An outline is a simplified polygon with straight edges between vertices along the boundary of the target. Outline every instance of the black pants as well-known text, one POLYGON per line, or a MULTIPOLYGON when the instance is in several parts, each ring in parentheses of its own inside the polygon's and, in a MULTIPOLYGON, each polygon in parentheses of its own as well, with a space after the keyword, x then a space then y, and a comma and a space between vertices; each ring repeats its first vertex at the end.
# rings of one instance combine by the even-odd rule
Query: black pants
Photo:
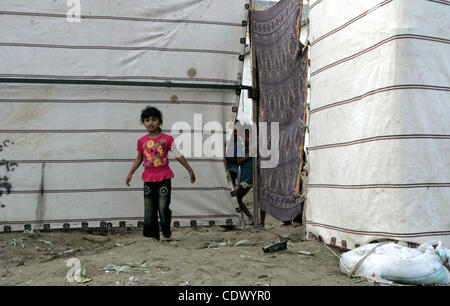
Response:
POLYGON ((171 237, 171 231, 170 227, 171 217, 171 210, 169 209, 171 194, 171 180, 169 179, 159 182, 144 182, 144 202, 145 206, 143 235, 146 237, 151 237, 159 239, 160 235, 160 226, 164 237, 169 238, 171 237), (159 217, 160 222, 158 222, 158 213, 159 217))
POLYGON ((240 184, 237 191, 237 195, 238 201, 242 201, 242 200, 246 194, 250 191, 252 187, 244 187, 241 185, 240 184))

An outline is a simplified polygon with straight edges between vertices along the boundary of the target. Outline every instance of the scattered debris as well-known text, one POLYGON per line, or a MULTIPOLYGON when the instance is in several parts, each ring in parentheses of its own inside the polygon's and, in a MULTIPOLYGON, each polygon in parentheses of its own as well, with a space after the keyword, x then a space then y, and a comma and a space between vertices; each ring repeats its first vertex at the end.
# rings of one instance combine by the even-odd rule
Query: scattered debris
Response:
MULTIPOLYGON (((77 269, 69 270, 68 274, 66 275, 66 279, 71 282, 84 283, 85 283, 89 282, 93 280, 92 278, 86 278, 86 270, 85 268, 80 266, 77 269)), ((69 262, 70 264, 70 259, 69 262)))
POLYGON ((60 255, 65 255, 72 254, 74 251, 74 249, 68 249, 70 250, 65 250, 61 252, 57 253, 60 255))
POLYGON ((112 238, 106 236, 90 235, 85 235, 87 236, 83 236, 82 239, 93 243, 103 243, 108 241, 112 238))
POLYGON ((218 248, 220 246, 231 246, 232 244, 230 240, 227 240, 227 242, 217 242, 213 241, 212 243, 208 244, 207 248, 218 248))
POLYGON ((117 275, 121 272, 141 271, 142 272, 150 272, 150 270, 146 265, 145 260, 144 262, 136 263, 128 263, 121 265, 116 265, 112 264, 105 266, 103 270, 108 271, 115 270, 117 275))
POLYGON ((20 243, 22 248, 26 247, 25 246, 25 245, 22 240, 22 238, 20 239, 13 238, 8 240, 7 239, 6 243, 12 245, 14 245, 16 247, 18 243, 20 243))
POLYGON ((254 245, 248 240, 242 240, 238 241, 235 245, 234 243, 234 246, 249 246, 254 245))
POLYGON ((54 246, 52 242, 47 240, 39 239, 37 240, 40 242, 44 242, 42 243, 48 244, 52 246, 54 246))
POLYGON ((287 248, 287 241, 280 241, 282 242, 277 242, 267 245, 262 248, 264 253, 270 253, 278 251, 286 250, 287 248))
POLYGON ((312 256, 315 255, 311 252, 307 251, 300 251, 302 250, 296 252, 299 254, 308 256, 312 256))
POLYGON ((84 278, 80 280, 79 283, 84 283, 92 281, 94 279, 88 278, 84 278))
MULTIPOLYGON (((49 245, 54 246, 52 242, 48 240, 40 239, 37 238, 41 235, 38 231, 30 230, 27 230, 23 231, 23 236, 19 238, 12 238, 10 239, 5 241, 6 244, 17 246, 19 245, 23 248, 27 247, 26 243, 37 242, 41 242, 49 245)), ((40 248, 36 247, 34 248, 38 249, 40 248)))
POLYGON ((233 244, 230 240, 228 240, 225 242, 220 242, 224 240, 222 239, 223 240, 219 240, 219 242, 213 241, 212 243, 206 244, 208 245, 204 248, 217 248, 221 246, 229 246, 233 247, 242 246, 252 246, 257 244, 259 243, 252 242, 248 240, 241 240, 233 244))

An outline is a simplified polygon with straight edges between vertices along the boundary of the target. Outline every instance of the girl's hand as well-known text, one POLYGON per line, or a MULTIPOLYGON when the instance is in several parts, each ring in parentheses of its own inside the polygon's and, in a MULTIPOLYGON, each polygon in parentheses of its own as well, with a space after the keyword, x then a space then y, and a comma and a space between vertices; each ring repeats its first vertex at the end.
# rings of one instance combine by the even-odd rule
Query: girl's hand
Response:
POLYGON ((132 178, 132 176, 140 165, 142 163, 143 159, 143 153, 138 151, 137 156, 128 174, 125 182, 127 186, 130 186, 130 182, 132 178))
POLYGON ((129 173, 126 179, 126 185, 129 186, 130 186, 130 182, 132 178, 132 174, 129 173))
POLYGON ((196 181, 196 178, 194 173, 192 170, 190 172, 189 170, 190 180, 192 184, 196 181))

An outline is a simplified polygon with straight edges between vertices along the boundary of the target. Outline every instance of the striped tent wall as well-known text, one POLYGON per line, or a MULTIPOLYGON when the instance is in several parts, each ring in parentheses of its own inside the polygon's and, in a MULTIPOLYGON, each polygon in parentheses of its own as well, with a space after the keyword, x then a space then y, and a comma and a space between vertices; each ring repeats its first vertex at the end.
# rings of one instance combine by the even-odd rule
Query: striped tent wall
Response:
POLYGON ((350 249, 369 242, 390 239, 416 244, 441 241, 450 248, 450 6, 450 1, 359 0, 320 0, 310 2, 311 94, 309 118, 309 177, 306 222, 306 232, 310 238, 315 237, 335 246, 350 249))
POLYGON ((171 156, 170 164, 174 174, 171 206, 174 226, 236 224, 240 221, 235 198, 231 196, 231 184, 227 176, 223 156, 195 152, 216 135, 224 146, 226 139, 226 122, 233 122, 239 99, 235 87, 241 85, 244 51, 248 8, 242 0, 221 1, 209 0, 121 1, 1 0, 0 9, 0 231, 67 227, 138 226, 144 215, 142 167, 134 174, 131 187, 125 186, 125 178, 136 156, 137 140, 147 132, 140 122, 140 111, 148 105, 157 106, 163 113, 163 132, 172 134, 176 142, 187 135, 193 141, 180 147, 198 177, 195 184, 190 184, 188 172, 171 156), (110 85, 35 83, 36 79, 56 81, 127 81, 168 84, 218 85, 206 88, 110 85), (211 134, 208 123, 219 123, 223 130, 211 134), (19 79, 19 83, 5 82, 9 79, 19 79), (174 123, 183 128, 173 130, 174 123))

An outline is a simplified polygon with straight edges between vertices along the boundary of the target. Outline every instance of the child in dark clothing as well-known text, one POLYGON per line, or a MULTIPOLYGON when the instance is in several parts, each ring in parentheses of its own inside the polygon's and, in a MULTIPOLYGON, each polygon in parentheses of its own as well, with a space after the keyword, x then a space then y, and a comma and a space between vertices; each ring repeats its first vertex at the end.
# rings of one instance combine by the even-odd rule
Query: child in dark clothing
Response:
POLYGON ((227 153, 226 159, 226 163, 228 171, 230 175, 232 183, 234 189, 236 189, 236 182, 238 175, 239 169, 239 165, 237 164, 238 152, 242 151, 242 144, 241 140, 238 136, 237 133, 237 129, 234 129, 233 142, 233 144, 229 146, 227 153))
POLYGON ((170 228, 171 212, 169 208, 171 192, 171 180, 174 176, 169 166, 168 152, 172 151, 177 159, 189 172, 191 183, 194 183, 196 179, 194 172, 184 157, 176 148, 173 137, 167 134, 161 132, 160 126, 162 123, 162 113, 157 109, 153 107, 146 107, 141 114, 141 123, 143 123, 148 133, 137 141, 137 156, 126 178, 126 184, 130 187, 130 182, 134 173, 143 162, 145 169, 142 175, 142 179, 144 182, 144 202, 145 206, 144 215, 144 224, 143 235, 147 237, 151 237, 156 240, 160 240, 160 232, 158 218, 159 213, 161 229, 165 240, 171 240, 171 232, 170 228))
POLYGON ((253 159, 249 153, 249 130, 245 129, 245 156, 237 159, 237 163, 240 167, 240 172, 239 185, 237 191, 237 199, 239 206, 242 211, 248 218, 250 224, 253 224, 253 217, 252 215, 246 206, 242 201, 243 197, 248 193, 253 186, 253 159))

